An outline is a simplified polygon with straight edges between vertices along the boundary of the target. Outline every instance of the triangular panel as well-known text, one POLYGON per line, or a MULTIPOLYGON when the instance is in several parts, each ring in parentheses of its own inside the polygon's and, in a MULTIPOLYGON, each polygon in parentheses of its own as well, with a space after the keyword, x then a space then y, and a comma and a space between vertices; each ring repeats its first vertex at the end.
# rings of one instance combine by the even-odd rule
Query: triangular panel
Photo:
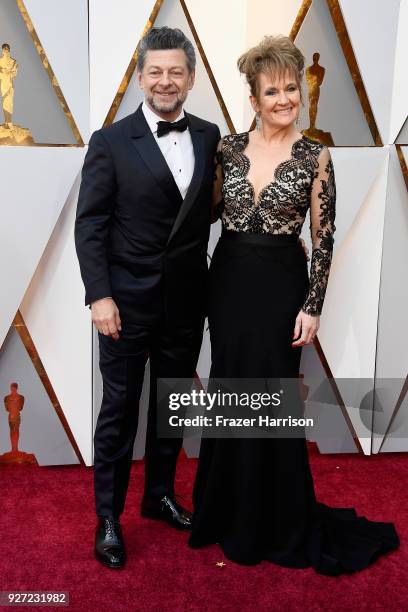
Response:
POLYGON ((305 106, 300 115, 300 128, 303 132, 314 129, 315 137, 329 145, 374 145, 374 140, 368 124, 352 77, 337 34, 329 8, 324 0, 314 0, 305 17, 295 40, 296 45, 301 49, 306 59, 304 92, 305 106))
MULTIPOLYGON (((377 317, 380 276, 387 173, 388 151, 380 148, 366 149, 331 149, 336 174, 337 196, 337 210, 334 252, 318 337, 333 376, 337 378, 374 378, 375 365, 377 317)), ((306 239, 308 231, 304 229, 306 239)))
POLYGON ((88 15, 87 0, 59 0, 56 4, 55 0, 24 0, 25 5, 49 61, 53 69, 68 106, 82 137, 83 141, 87 142, 89 135, 89 73, 88 50, 88 15), (67 43, 71 51, 67 56, 67 43))
POLYGON ((400 5, 398 24, 398 30, 394 66, 392 103, 389 142, 390 143, 394 142, 403 125, 407 121, 408 111, 407 99, 408 93, 408 73, 406 63, 406 59, 408 56, 408 39, 407 35, 408 29, 408 0, 401 0, 400 5))
POLYGON ((89 4, 90 46, 90 88, 91 110, 91 132, 103 126, 103 124, 131 60, 138 42, 145 28, 152 11, 157 3, 153 0, 123 0, 119 4, 115 4, 108 0, 90 0, 89 4))
MULTIPOLYGON (((15 411, 19 411, 20 419, 17 414, 11 414, 12 419, 17 422, 21 420, 18 427, 19 432, 18 447, 22 459, 28 460, 31 455, 39 465, 77 464, 78 460, 65 431, 43 386, 34 368, 31 360, 16 330, 11 327, 0 352, 0 380, 1 394, 4 399, 3 408, 0 414, 0 463, 8 458, 3 455, 11 451, 10 429, 7 422, 7 413, 4 408, 7 402, 6 397, 12 393, 11 387, 12 383, 17 383, 18 387, 16 391, 21 397, 14 400, 15 411)), ((14 459, 18 461, 18 455, 14 459)))
POLYGON ((222 95, 236 131, 246 130, 245 119, 250 108, 247 98, 247 88, 236 67, 236 61, 241 53, 247 48, 247 0, 227 0, 220 2, 213 0, 204 3, 196 1, 186 0, 186 4, 204 49, 210 66, 222 95), (214 16, 213 20, 208 19, 208 12, 214 16), (245 104, 248 108, 245 113, 245 104))
MULTIPOLYGON (((222 135, 229 133, 228 127, 220 105, 200 54, 196 48, 197 67, 196 70, 196 80, 193 88, 189 93, 185 106, 186 110, 192 113, 217 124, 220 128, 222 135)), ((156 18, 154 25, 158 27, 165 25, 180 28, 194 44, 194 38, 180 3, 178 0, 164 0, 160 10, 156 18)), ((115 121, 133 112, 143 99, 143 94, 138 85, 135 71, 130 81, 123 99, 115 119, 115 121)))
MULTIPOLYGON (((331 152, 335 168, 337 192, 337 209, 334 253, 318 336, 323 361, 336 381, 336 386, 349 420, 349 429, 357 433, 360 444, 365 453, 369 454, 371 445, 371 431, 365 422, 367 411, 362 414, 359 408, 365 392, 374 385, 378 302, 381 267, 382 242, 388 156, 388 150, 380 148, 333 148, 331 152), (350 385, 347 379, 366 379, 368 384, 362 385, 360 395, 356 397, 354 385, 350 385)), ((311 251, 308 223, 304 223, 302 235, 311 251)))
POLYGON ((10 47, 10 57, 6 58, 2 49, 1 63, 13 61, 14 70, 10 85, 12 94, 7 105, 8 109, 3 107, 11 116, 0 110, 0 123, 7 122, 8 127, 0 126, 0 145, 18 145, 53 144, 68 145, 83 144, 75 123, 69 111, 64 97, 24 4, 22 0, 6 0, 0 4, 0 33, 1 43, 8 43, 10 47))
POLYGON ((396 144, 402 144, 400 145, 407 144, 408 142, 408 119, 407 119, 402 127, 400 132, 397 137, 395 141, 396 144))
POLYGON ((92 439, 89 432, 92 428, 92 415, 89 408, 92 402, 92 377, 91 364, 92 328, 89 310, 83 306, 84 291, 73 239, 76 206, 79 184, 77 180, 61 213, 20 307, 25 322, 59 402, 83 457, 88 465, 92 465, 92 439))
POLYGON ((3 176, 8 178, 2 182, 2 219, 0 241, 0 281, 3 289, 0 319, 0 346, 3 341, 35 270, 76 177, 80 169, 85 151, 84 148, 12 147, 2 147, 0 151, 0 163, 3 176))
MULTIPOLYGON (((368 0, 340 0, 341 9, 364 83, 381 136, 384 143, 390 142, 391 102, 394 98, 393 91, 394 75, 393 71, 397 40, 399 10, 400 4, 399 0, 394 0, 383 2, 368 0), (386 90, 389 95, 383 95, 386 90)), ((395 99, 394 113, 400 118, 400 128, 404 119, 400 117, 402 110, 397 107, 395 99)), ((401 87, 401 80, 397 88, 401 87)), ((404 101, 400 100, 399 106, 404 101)), ((395 134, 391 141, 395 140, 395 134)), ((395 118, 394 122, 398 123, 395 118)))
POLYGON ((408 403, 407 382, 406 380, 400 404, 391 421, 388 425, 386 435, 378 451, 382 453, 391 452, 407 452, 408 428, 408 403))
MULTIPOLYGON (((281 0, 270 0, 266 3, 262 0, 247 0, 247 22, 246 43, 248 47, 258 44, 263 36, 280 34, 288 36, 289 35, 299 12, 304 4, 303 0, 289 0, 283 3, 281 0)), ((188 1, 197 3, 200 0, 190 0, 188 1)))
POLYGON ((408 358, 405 344, 400 331, 405 328, 408 297, 408 285, 401 281, 401 269, 400 262, 408 261, 408 193, 396 148, 391 146, 388 177, 384 232, 380 301, 378 327, 376 373, 376 385, 380 394, 373 426, 374 431, 373 452, 377 452, 388 436, 398 440, 399 450, 408 450, 408 439, 396 426, 399 419, 398 411, 404 411, 406 389, 404 390, 405 382, 408 372, 408 358), (401 447, 405 440, 405 448, 401 447))
POLYGON ((307 438, 317 443, 321 453, 359 452, 354 439, 356 434, 350 425, 346 409, 337 389, 333 390, 333 383, 329 384, 328 377, 332 378, 332 373, 328 371, 326 361, 318 341, 303 347, 300 368, 300 375, 302 379, 303 394, 306 408, 305 416, 313 418, 315 425, 313 429, 313 434, 307 438), (324 399, 320 391, 323 387, 324 391, 324 399))

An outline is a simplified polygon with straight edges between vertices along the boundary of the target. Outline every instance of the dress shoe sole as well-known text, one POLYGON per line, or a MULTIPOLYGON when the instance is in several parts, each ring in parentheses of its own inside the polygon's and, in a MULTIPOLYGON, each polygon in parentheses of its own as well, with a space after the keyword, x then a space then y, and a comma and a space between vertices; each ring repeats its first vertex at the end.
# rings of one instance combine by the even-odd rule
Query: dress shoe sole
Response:
POLYGON ((175 528, 179 530, 187 531, 191 531, 191 526, 184 526, 180 525, 175 522, 171 521, 170 519, 164 518, 159 510, 147 510, 141 509, 141 517, 155 520, 159 520, 166 523, 175 528))
POLYGON ((94 551, 94 555, 98 562, 107 567, 111 569, 120 569, 124 567, 126 560, 126 559, 120 564, 113 564, 101 557, 100 557, 96 551, 94 551))

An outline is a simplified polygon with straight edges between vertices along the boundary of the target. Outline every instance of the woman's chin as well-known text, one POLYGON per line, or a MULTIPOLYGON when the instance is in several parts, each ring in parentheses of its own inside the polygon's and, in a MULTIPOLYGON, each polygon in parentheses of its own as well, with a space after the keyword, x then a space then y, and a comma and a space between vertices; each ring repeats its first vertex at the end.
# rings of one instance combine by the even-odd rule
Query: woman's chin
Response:
POLYGON ((295 118, 285 118, 276 119, 275 117, 272 123, 272 126, 282 128, 289 127, 293 125, 295 121, 295 118))

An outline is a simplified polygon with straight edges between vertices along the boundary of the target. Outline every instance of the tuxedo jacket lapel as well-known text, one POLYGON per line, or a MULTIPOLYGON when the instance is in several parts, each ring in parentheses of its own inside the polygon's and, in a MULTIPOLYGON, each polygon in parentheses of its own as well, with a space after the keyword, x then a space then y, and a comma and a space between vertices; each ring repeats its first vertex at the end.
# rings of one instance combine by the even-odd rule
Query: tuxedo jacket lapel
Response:
POLYGON ((144 116, 141 104, 133 115, 131 135, 132 141, 135 147, 147 168, 154 177, 157 184, 171 201, 180 207, 167 243, 169 243, 182 224, 194 203, 202 183, 205 167, 205 130, 197 124, 193 116, 185 113, 189 120, 189 126, 194 152, 195 161, 193 175, 184 200, 183 199, 169 167, 156 141, 144 116))
POLYGON ((197 125, 192 116, 187 113, 185 113, 189 120, 189 127, 193 145, 195 161, 193 175, 185 197, 180 208, 171 232, 167 244, 171 241, 173 237, 180 227, 189 212, 195 201, 203 180, 205 165, 205 153, 204 144, 205 130, 197 125))
POLYGON ((182 201, 182 197, 180 192, 169 167, 147 123, 140 105, 133 115, 131 139, 135 147, 150 173, 152 174, 157 184, 171 201, 179 207, 182 201))

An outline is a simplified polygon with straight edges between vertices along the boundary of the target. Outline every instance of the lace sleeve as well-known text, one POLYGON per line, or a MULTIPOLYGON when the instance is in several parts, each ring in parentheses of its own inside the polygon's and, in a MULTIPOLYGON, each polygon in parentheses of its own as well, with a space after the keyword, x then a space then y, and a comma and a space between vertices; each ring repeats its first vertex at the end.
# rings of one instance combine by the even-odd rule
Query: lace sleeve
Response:
POLYGON ((222 186, 224 177, 223 170, 223 154, 222 150, 223 146, 223 140, 221 139, 218 144, 216 153, 214 159, 214 181, 212 203, 212 214, 211 219, 212 223, 218 220, 221 216, 224 205, 222 197, 222 186))
POLYGON ((332 257, 335 227, 336 187, 332 160, 328 148, 324 147, 317 158, 311 193, 310 214, 310 227, 312 242, 312 252, 310 272, 310 284, 308 294, 301 310, 307 314, 316 316, 321 314, 327 286, 332 257))

